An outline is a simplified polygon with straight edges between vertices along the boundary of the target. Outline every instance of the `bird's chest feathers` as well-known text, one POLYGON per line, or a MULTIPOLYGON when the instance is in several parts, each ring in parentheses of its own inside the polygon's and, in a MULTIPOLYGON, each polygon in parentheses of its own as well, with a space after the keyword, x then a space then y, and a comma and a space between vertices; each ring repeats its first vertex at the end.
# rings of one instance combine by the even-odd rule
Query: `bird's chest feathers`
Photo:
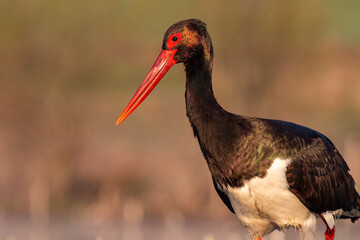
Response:
MULTIPOLYGON (((285 177, 286 167, 289 162, 289 160, 276 159, 272 165, 267 171, 267 175, 263 178, 257 177, 245 181, 243 186, 239 187, 234 187, 228 186, 227 191, 228 195, 240 213, 245 213, 250 209, 254 212, 261 212, 266 207, 262 204, 268 204, 266 200, 272 198, 276 194, 283 191, 288 192, 288 185, 285 177), (275 188, 278 191, 274 192, 275 188)), ((267 205, 266 208, 270 206, 267 205)))
POLYGON ((222 183, 227 179, 231 179, 232 170, 231 172, 232 164, 236 159, 236 155, 237 147, 236 137, 229 130, 225 129, 220 129, 219 124, 209 121, 208 123, 199 125, 193 125, 194 134, 198 140, 201 150, 208 164, 209 169, 213 177, 222 183))
POLYGON ((266 176, 262 178, 258 177, 245 181, 243 187, 235 187, 227 186, 224 190, 228 196, 231 202, 231 204, 236 214, 246 227, 248 227, 251 231, 259 233, 267 233, 277 228, 286 228, 290 226, 302 227, 307 219, 311 218, 310 213, 302 203, 297 198, 297 197, 288 190, 288 185, 285 174, 287 165, 290 163, 290 160, 284 160, 276 158, 267 172, 266 176))

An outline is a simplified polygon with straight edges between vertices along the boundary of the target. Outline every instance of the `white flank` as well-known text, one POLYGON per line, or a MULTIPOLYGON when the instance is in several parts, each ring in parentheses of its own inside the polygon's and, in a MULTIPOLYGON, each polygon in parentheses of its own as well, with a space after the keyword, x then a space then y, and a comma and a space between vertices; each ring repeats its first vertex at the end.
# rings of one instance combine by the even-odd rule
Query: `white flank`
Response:
POLYGON ((337 220, 339 218, 343 211, 340 209, 339 209, 335 211, 325 211, 327 212, 320 214, 323 216, 329 227, 331 229, 333 228, 335 224, 335 220, 337 220))
POLYGON ((293 227, 298 230, 315 232, 316 222, 316 216, 308 210, 294 194, 290 192, 286 177, 286 169, 291 160, 283 160, 277 157, 268 170, 266 176, 262 178, 257 177, 245 182, 243 187, 239 188, 233 188, 228 186, 225 190, 230 200, 235 213, 242 222, 249 230, 253 237, 262 236, 269 233, 275 229, 279 229, 283 230, 290 227, 293 227))

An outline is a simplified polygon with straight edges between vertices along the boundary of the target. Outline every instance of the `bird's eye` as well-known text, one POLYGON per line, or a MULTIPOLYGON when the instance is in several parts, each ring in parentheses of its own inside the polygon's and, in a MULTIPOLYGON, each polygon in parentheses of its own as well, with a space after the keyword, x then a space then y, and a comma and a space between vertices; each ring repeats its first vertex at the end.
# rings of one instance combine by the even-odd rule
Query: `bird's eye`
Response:
POLYGON ((172 49, 173 48, 179 43, 181 39, 182 33, 176 33, 174 34, 173 34, 168 38, 167 43, 166 45, 168 49, 172 49))

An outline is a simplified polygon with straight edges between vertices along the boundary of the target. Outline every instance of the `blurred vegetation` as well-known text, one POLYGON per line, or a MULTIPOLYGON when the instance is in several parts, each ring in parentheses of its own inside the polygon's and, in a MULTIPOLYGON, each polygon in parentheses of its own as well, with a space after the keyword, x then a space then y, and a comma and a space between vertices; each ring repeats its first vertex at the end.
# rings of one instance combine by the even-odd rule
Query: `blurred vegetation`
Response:
POLYGON ((225 218, 230 216, 212 188, 208 171, 185 115, 184 98, 184 76, 182 67, 174 67, 137 111, 119 127, 114 126, 118 116, 143 79, 159 52, 164 31, 174 22, 188 18, 198 18, 206 21, 215 49, 214 91, 219 101, 226 109, 240 114, 283 119, 306 125, 322 132, 333 140, 343 154, 351 169, 355 180, 360 184, 360 31, 359 2, 354 0, 338 1, 283 0, 267 1, 233 0, 225 2, 215 1, 124 1, 120 0, 90 1, 47 1, 43 0, 21 1, 0 1, 0 216, 24 216, 36 221, 46 221, 56 215, 98 222, 126 218, 128 210, 138 216, 161 219, 167 216, 178 216, 179 211, 187 217, 225 218))

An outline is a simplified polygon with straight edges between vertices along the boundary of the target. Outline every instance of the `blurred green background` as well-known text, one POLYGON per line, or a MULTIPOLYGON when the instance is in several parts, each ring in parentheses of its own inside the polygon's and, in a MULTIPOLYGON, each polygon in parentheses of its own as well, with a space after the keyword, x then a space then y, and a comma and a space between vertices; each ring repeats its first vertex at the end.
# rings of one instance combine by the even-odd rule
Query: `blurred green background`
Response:
MULTIPOLYGON (((228 239, 222 234, 219 238, 207 228, 197 236, 172 234, 191 221, 209 221, 211 226, 229 221, 236 239, 248 239, 247 233, 236 235, 240 224, 221 202, 214 191, 208 170, 185 114, 184 96, 185 84, 183 66, 175 66, 142 105, 121 126, 115 127, 115 122, 152 65, 160 50, 163 34, 170 25, 182 19, 199 18, 207 23, 215 51, 213 78, 214 92, 219 102, 225 109, 239 114, 287 120, 311 127, 327 135, 339 149, 348 163, 355 181, 360 183, 360 17, 360 2, 355 0, 336 1, 286 0, 262 1, 240 0, 223 1, 187 0, 181 1, 108 0, 100 1, 38 0, 18 1, 2 0, 0 4, 0 217, 3 239, 58 239, 49 226, 58 226, 57 222, 85 226, 101 226, 114 224, 122 234, 112 236, 93 231, 84 237, 76 227, 67 239, 228 239), (152 224, 158 223, 160 235, 147 235, 138 226, 151 229, 152 224), (42 230, 33 235, 28 233, 39 226, 42 230), (18 226, 24 229, 20 234, 18 226)), ((343 234, 349 234, 356 225, 348 225, 343 234)))

